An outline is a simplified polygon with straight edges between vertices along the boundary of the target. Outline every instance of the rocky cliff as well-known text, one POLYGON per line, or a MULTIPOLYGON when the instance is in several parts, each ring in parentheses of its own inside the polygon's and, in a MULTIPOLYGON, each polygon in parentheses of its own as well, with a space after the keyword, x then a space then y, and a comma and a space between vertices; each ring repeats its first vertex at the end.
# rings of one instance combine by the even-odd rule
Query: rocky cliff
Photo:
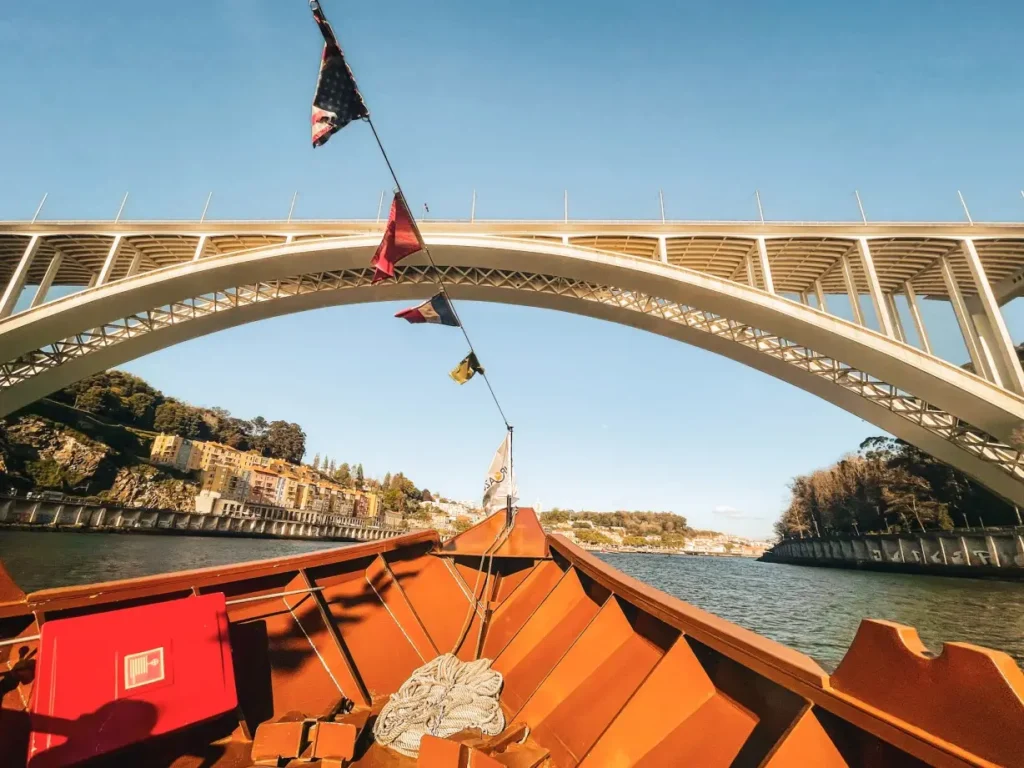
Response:
POLYGON ((194 498, 199 488, 195 478, 148 465, 149 439, 123 427, 104 422, 74 409, 51 404, 42 413, 24 412, 8 418, 0 427, 0 493, 12 490, 21 493, 34 490, 57 490, 71 495, 96 497, 116 504, 188 511, 194 510, 194 498))
POLYGON ((68 491, 77 490, 88 492, 95 489, 90 486, 107 484, 117 472, 110 447, 95 441, 68 427, 36 415, 26 415, 14 420, 6 426, 6 438, 0 449, 4 451, 3 461, 8 479, 16 486, 23 486, 26 482, 35 487, 68 491))
POLYGON ((147 465, 138 465, 121 469, 115 478, 110 489, 99 495, 106 500, 120 505, 186 511, 195 511, 194 498, 200 490, 196 482, 173 477, 153 466, 147 465))

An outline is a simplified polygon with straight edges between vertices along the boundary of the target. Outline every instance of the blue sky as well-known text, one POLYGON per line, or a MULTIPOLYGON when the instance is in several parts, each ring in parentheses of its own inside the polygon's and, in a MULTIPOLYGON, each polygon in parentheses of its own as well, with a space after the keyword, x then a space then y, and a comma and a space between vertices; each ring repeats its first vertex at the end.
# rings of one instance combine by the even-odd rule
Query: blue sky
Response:
MULTIPOLYGON (((473 188, 480 218, 556 218, 567 188, 573 218, 654 218, 662 188, 670 219, 750 219, 756 215, 753 190, 759 187, 768 219, 855 219, 854 187, 872 219, 963 219, 955 190, 963 190, 976 220, 1024 220, 1020 31, 1024 9, 1019 3, 790 3, 426 2, 355 3, 324 1, 409 197, 438 217, 467 217, 473 188)), ((307 7, 301 0, 211 0, 168 4, 55 0, 46 6, 6 2, 0 9, 0 219, 28 218, 46 191, 44 218, 111 218, 128 190, 127 218, 197 218, 210 190, 212 218, 280 218, 298 190, 297 217, 373 217, 388 176, 365 125, 353 125, 315 153, 309 146, 309 106, 321 47, 307 7)), ((786 500, 788 478, 831 461, 877 429, 827 404, 728 360, 631 329, 539 310, 472 304, 460 308, 516 431, 516 458, 524 500, 577 508, 672 510, 700 525, 754 535, 766 532, 786 500)), ((237 413, 295 420, 306 428, 310 452, 363 463, 371 474, 403 470, 420 484, 456 497, 475 498, 502 428, 481 381, 457 387, 445 375, 465 351, 457 331, 407 326, 390 318, 397 307, 380 304, 315 311, 240 328, 148 356, 126 366, 170 394, 237 413)), ((967 358, 946 307, 926 307, 938 351, 959 362, 967 358)), ((1007 309, 1015 341, 1024 339, 1024 311, 1015 303, 1007 309)))

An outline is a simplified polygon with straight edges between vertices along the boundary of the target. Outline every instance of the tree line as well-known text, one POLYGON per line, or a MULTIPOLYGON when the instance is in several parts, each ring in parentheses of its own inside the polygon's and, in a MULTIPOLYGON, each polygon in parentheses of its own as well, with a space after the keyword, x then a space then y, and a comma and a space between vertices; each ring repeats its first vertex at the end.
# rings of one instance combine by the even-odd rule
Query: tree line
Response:
POLYGON ((122 371, 113 370, 93 375, 50 395, 52 399, 104 418, 144 430, 167 433, 190 439, 216 441, 244 451, 254 450, 264 455, 298 464, 302 461, 306 447, 306 436, 300 425, 282 420, 269 421, 261 415, 249 420, 233 417, 226 409, 197 407, 165 395, 140 378, 122 371))
POLYGON ((688 530, 686 518, 672 513, 662 512, 635 511, 597 512, 563 510, 556 508, 541 514, 541 522, 548 525, 589 520, 595 526, 611 528, 616 527, 625 529, 626 535, 635 536, 687 534, 688 530))
MULTIPOLYGON (((112 370, 88 377, 54 393, 50 399, 140 432, 160 432, 196 440, 210 440, 225 444, 242 451, 254 451, 266 456, 300 465, 306 452, 306 434, 299 425, 281 420, 269 421, 261 415, 248 420, 234 417, 225 409, 217 407, 198 407, 165 395, 143 379, 123 371, 112 370)), ((343 463, 317 453, 312 462, 311 467, 345 488, 380 492, 384 510, 408 516, 417 513, 421 504, 433 502, 435 498, 428 489, 419 489, 403 472, 387 473, 382 480, 366 477, 362 463, 343 463)))
POLYGON ((934 530, 948 530, 956 526, 997 526, 1017 524, 1019 518, 1014 507, 998 497, 961 472, 900 439, 885 437, 870 437, 861 444, 857 453, 848 455, 826 468, 795 477, 790 484, 791 500, 774 527, 779 536, 803 536, 934 530))

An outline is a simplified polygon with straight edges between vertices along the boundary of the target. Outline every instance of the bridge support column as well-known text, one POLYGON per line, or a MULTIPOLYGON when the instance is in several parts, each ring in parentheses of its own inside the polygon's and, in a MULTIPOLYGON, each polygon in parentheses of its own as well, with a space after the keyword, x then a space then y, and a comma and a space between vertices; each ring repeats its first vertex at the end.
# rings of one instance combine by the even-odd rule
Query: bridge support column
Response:
POLYGON ((894 338, 903 343, 907 343, 906 334, 900 317, 895 299, 895 295, 891 293, 886 293, 884 297, 893 326, 894 338))
POLYGON ((130 277, 138 273, 141 266, 141 262, 143 257, 143 253, 135 248, 134 250, 133 257, 126 274, 126 277, 130 277))
POLYGON ((26 281, 27 275, 42 240, 39 235, 32 235, 0 299, 0 318, 5 318, 12 315, 26 281))
POLYGON ((761 271, 764 284, 764 290, 774 295, 775 291, 769 263, 765 237, 757 237, 757 245, 761 271))
POLYGON ((921 316, 915 292, 910 280, 904 282, 903 287, 918 338, 920 348, 928 354, 932 354, 931 347, 923 320, 921 316))
POLYGON ((665 236, 660 236, 658 239, 659 255, 661 262, 666 264, 668 263, 667 248, 667 240, 665 236))
POLYGON ((1024 374, 994 293, 987 277, 973 241, 969 238, 962 241, 962 249, 977 290, 977 297, 968 303, 981 343, 990 355, 993 372, 1003 387, 1019 394, 1024 393, 1024 374))
POLYGON ((49 290, 50 289, 62 262, 63 258, 62 252, 56 251, 49 264, 46 272, 38 287, 29 308, 33 308, 44 303, 49 290))
POLYGON ((841 258, 841 266, 844 282, 846 288, 850 303, 854 321, 859 325, 864 326, 864 321, 861 306, 859 300, 859 296, 854 279, 850 262, 849 254, 844 254, 841 258))
POLYGON ((197 261, 201 259, 203 255, 205 248, 207 240, 207 235, 200 235, 194 254, 192 261, 197 261))
POLYGON ((880 332, 891 338, 896 338, 893 323, 888 305, 883 296, 871 254, 867 238, 862 237, 858 239, 858 243, 862 264, 867 281, 870 295, 879 323, 880 332))
POLYGON ((943 279, 967 349, 976 374, 990 381, 996 381, 989 358, 985 353, 956 278, 950 259, 946 254, 940 258, 940 266, 943 279))
POLYGON ((105 285, 109 280, 113 272, 123 241, 123 237, 117 234, 114 238, 96 282, 97 286, 105 285))
POLYGON ((814 289, 818 305, 818 309, 824 312, 828 312, 824 290, 820 278, 814 280, 814 289))

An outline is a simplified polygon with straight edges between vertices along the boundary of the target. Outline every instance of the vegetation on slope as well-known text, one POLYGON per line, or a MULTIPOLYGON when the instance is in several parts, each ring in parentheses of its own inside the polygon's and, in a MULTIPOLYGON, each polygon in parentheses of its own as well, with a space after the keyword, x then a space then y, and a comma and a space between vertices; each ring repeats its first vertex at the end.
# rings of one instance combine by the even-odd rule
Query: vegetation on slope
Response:
POLYGON ((168 433, 191 439, 213 440, 244 451, 255 450, 264 455, 300 464, 305 453, 306 435, 299 425, 281 420, 268 421, 260 415, 248 421, 234 417, 225 409, 197 407, 165 395, 140 378, 122 371, 112 370, 86 378, 55 393, 51 399, 114 422, 147 431, 168 433))
POLYGON ((954 526, 983 524, 993 526, 1017 524, 1017 516, 1014 508, 959 471, 901 440, 887 437, 871 437, 862 443, 858 452, 845 457, 831 466, 794 478, 791 484, 791 501, 774 528, 780 536, 824 535, 950 529, 954 526))
MULTIPOLYGON (((86 378, 26 407, 0 422, 0 491, 46 489, 128 503, 166 497, 172 507, 190 506, 189 493, 195 494, 197 477, 165 467, 149 466, 152 440, 160 431, 185 438, 217 441, 244 451, 250 450, 298 464, 305 454, 306 435, 299 425, 281 420, 269 421, 260 415, 250 420, 235 418, 226 409, 197 407, 167 396, 142 379, 122 371, 113 370, 86 378)), ((421 490, 401 472, 386 475, 382 481, 366 478, 362 464, 340 463, 317 454, 311 466, 348 489, 380 491, 384 510, 409 516, 422 504, 434 500, 428 489, 421 490)))

